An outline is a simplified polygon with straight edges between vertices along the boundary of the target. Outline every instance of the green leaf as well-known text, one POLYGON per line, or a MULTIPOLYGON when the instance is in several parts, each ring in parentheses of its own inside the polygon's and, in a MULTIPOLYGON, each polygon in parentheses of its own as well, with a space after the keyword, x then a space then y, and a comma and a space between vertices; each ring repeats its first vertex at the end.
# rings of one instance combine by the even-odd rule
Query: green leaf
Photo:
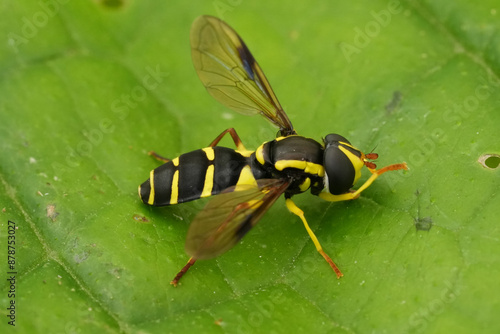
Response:
MULTIPOLYGON (((2 0, 0 62, 0 248, 3 252, 0 302, 3 328, 11 329, 9 303, 15 301, 15 326, 18 333, 51 332, 157 333, 174 332, 411 332, 498 332, 500 261, 499 199, 500 49, 500 8, 497 1, 418 1, 306 2, 262 1, 164 2, 120 0, 82 1, 47 0, 29 3, 2 0), (365 152, 379 152, 378 166, 407 161, 411 171, 385 173, 354 202, 328 203, 308 194, 295 197, 324 248, 345 274, 340 281, 317 252, 298 218, 288 212, 281 198, 239 245, 217 259, 197 262, 176 289, 168 284, 188 259, 183 250, 189 222, 207 201, 200 201, 164 208, 153 208, 142 204, 135 190, 159 163, 146 154, 151 149, 169 158, 205 146, 226 128, 235 127, 247 148, 254 148, 275 136, 277 130, 261 118, 240 116, 218 104, 205 91, 192 68, 188 35, 191 22, 200 14, 218 15, 236 29, 258 60, 299 134, 319 139, 329 133, 340 133, 365 152), (9 269, 7 243, 15 239, 15 265, 9 269), (483 167, 486 153, 494 156, 483 167)), ((233 147, 230 139, 221 144, 233 147)))

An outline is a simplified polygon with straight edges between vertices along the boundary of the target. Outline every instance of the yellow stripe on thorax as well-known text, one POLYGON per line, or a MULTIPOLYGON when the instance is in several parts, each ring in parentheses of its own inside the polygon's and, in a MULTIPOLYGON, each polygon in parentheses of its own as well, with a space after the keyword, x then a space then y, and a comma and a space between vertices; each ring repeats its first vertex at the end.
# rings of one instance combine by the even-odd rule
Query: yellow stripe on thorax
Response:
POLYGON ((324 174, 324 167, 321 165, 306 161, 296 160, 280 160, 275 162, 274 166, 277 170, 281 171, 287 168, 293 168, 302 170, 306 173, 313 175, 317 175, 323 178, 324 174))
POLYGON ((310 188, 311 184, 311 180, 309 177, 305 179, 302 183, 302 184, 299 185, 299 188, 301 192, 304 192, 310 188))

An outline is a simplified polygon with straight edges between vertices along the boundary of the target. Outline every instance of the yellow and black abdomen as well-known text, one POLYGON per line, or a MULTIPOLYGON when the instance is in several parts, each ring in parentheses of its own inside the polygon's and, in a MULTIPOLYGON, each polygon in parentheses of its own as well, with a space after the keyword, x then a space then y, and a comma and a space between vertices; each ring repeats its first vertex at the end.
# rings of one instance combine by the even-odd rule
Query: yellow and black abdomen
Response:
MULTIPOLYGON (((144 203, 156 206, 162 206, 181 203, 217 194, 227 188, 237 184, 243 174, 252 178, 248 173, 243 173, 243 169, 248 165, 247 157, 232 149, 217 146, 209 147, 187 153, 176 158, 151 171, 149 179, 139 186, 139 195, 144 203)), ((250 183, 255 180, 245 180, 250 183)))

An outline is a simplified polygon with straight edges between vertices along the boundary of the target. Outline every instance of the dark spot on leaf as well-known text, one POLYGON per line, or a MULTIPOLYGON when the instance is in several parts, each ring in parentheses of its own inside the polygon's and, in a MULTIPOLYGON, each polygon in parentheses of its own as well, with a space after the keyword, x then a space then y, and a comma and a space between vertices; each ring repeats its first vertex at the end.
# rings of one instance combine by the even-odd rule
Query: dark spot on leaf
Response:
POLYGON ((402 93, 398 91, 394 91, 392 99, 385 107, 386 110, 388 114, 390 114, 394 112, 401 104, 402 97, 402 93))
MULTIPOLYGON (((433 222, 430 216, 422 217, 422 212, 420 202, 423 195, 425 202, 429 202, 429 195, 427 191, 423 194, 417 189, 415 193, 415 195, 417 199, 417 216, 414 220, 414 224, 416 228, 417 231, 421 230, 422 231, 429 231, 433 225, 433 222)), ((424 211, 428 211, 429 210, 428 206, 424 207, 424 211)))
POLYGON ((46 208, 46 216, 50 218, 53 222, 57 219, 56 218, 59 214, 59 213, 55 211, 56 206, 54 205, 56 204, 48 204, 46 208))
POLYGON ((140 216, 142 215, 135 214, 134 216, 133 214, 133 219, 141 223, 147 223, 150 221, 144 216, 140 216))
POLYGON ((125 5, 126 0, 97 0, 98 3, 104 7, 108 9, 119 9, 125 5))
POLYGON ((483 154, 478 160, 479 163, 484 167, 488 169, 498 169, 500 164, 500 155, 496 154, 483 154))
POLYGON ((433 222, 431 218, 429 217, 426 217, 422 218, 415 218, 414 221, 415 226, 417 230, 425 231, 429 231, 431 228, 433 224, 433 222))

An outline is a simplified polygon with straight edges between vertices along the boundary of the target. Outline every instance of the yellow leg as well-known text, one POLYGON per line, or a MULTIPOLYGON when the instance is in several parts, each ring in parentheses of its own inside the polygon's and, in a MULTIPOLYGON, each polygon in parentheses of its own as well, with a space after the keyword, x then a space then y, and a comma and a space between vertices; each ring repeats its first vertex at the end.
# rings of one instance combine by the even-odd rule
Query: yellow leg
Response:
POLYGON ((305 218, 303 211, 295 205, 295 204, 289 197, 286 201, 286 205, 290 212, 298 216, 302 221, 305 227, 317 250, 329 264, 335 272, 338 278, 342 277, 343 275, 339 269, 327 254, 323 251, 322 247, 317 238, 313 232, 310 228, 305 218))
POLYGON ((387 166, 378 170, 374 170, 370 169, 372 173, 371 177, 357 190, 349 193, 337 195, 329 194, 331 193, 321 192, 318 196, 323 199, 331 202, 349 200, 355 199, 359 197, 362 191, 366 189, 382 174, 389 171, 399 170, 403 169, 404 170, 408 170, 407 164, 405 162, 400 164, 395 164, 387 166))

